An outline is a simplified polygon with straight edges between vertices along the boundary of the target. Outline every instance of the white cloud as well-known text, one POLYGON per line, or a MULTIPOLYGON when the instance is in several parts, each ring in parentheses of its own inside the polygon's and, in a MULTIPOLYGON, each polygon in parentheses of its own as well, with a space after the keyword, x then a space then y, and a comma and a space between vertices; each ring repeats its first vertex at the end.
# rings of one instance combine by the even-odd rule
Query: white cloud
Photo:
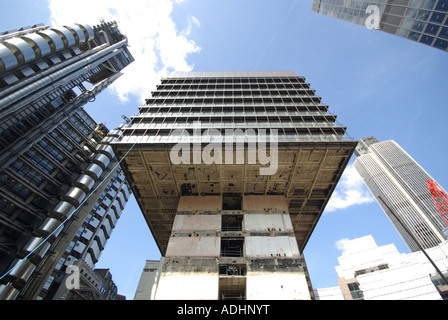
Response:
POLYGON ((346 208, 354 205, 358 205, 372 202, 375 200, 365 185, 362 179, 356 170, 352 165, 348 165, 345 170, 326 207, 325 212, 330 212, 346 208))
POLYGON ((70 2, 62 0, 49 0, 49 8, 51 12, 52 25, 57 26, 72 23, 86 23, 92 25, 98 24, 100 19, 107 21, 117 21, 120 30, 129 40, 129 49, 135 60, 134 62, 123 70, 124 75, 117 80, 111 87, 122 101, 126 101, 130 94, 136 95, 142 103, 150 94, 162 77, 175 70, 184 71, 189 71, 194 68, 186 61, 188 54, 197 53, 201 50, 196 43, 188 38, 194 25, 199 28, 200 24, 196 17, 188 17, 188 25, 186 30, 178 30, 171 16, 174 6, 183 2, 178 0, 133 0, 129 1, 117 0, 79 0, 70 2))
POLYGON ((345 251, 346 247, 346 245, 350 240, 348 238, 344 238, 344 239, 337 240, 335 243, 336 248, 341 251, 345 251))

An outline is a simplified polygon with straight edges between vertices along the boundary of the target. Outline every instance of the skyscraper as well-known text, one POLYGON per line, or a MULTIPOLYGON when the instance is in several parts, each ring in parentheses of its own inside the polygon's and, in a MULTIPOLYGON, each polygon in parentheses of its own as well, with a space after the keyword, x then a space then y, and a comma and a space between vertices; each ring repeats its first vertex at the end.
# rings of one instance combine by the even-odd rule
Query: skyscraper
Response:
POLYGON ((302 252, 357 144, 345 135, 346 128, 337 124, 335 115, 328 113, 328 106, 324 105, 304 78, 291 71, 222 71, 218 72, 176 72, 162 80, 140 111, 122 131, 122 135, 112 145, 119 159, 123 159, 123 168, 147 223, 163 256, 159 277, 148 276, 144 279, 158 279, 154 284, 154 299, 310 299, 312 290, 302 252))
MULTIPOLYGON (((118 172, 117 160, 110 146, 106 144, 108 129, 102 124, 98 124, 84 111, 83 106, 91 101, 121 75, 121 70, 134 60, 127 48, 127 40, 120 32, 115 22, 103 23, 93 27, 78 24, 56 28, 40 25, 9 31, 0 35, 0 260, 0 299, 35 299, 42 296, 42 288, 50 280, 57 265, 61 264, 61 259, 89 214, 94 214, 94 207, 103 191, 118 172)), ((90 258, 85 254, 86 262, 96 262, 95 244, 91 243, 90 258)), ((92 229, 98 245, 104 243, 99 229, 92 229)))
POLYGON ((444 232, 447 226, 435 206, 431 194, 426 184, 427 179, 434 180, 420 165, 393 140, 379 142, 373 137, 361 139, 355 151, 357 158, 354 165, 368 187, 410 250, 414 252, 419 250, 417 245, 378 197, 380 196, 394 212, 400 220, 419 242, 424 250, 438 245, 446 239, 444 232))
POLYGON ((312 11, 318 13, 350 22, 389 33, 446 51, 448 50, 448 21, 446 17, 448 10, 448 0, 381 0, 371 1, 353 0, 349 1, 337 0, 314 0, 312 6, 312 11))

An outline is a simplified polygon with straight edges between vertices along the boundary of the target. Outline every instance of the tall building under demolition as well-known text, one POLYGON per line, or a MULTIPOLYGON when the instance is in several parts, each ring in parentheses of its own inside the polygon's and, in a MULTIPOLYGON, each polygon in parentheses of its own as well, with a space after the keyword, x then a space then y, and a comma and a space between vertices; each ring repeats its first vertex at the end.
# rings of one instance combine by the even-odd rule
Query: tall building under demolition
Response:
POLYGON ((149 299, 312 299, 313 295, 303 255, 303 251, 357 143, 345 135, 346 129, 336 123, 336 116, 331 114, 304 78, 291 71, 223 71, 219 72, 176 72, 162 80, 145 104, 139 107, 139 112, 122 131, 121 135, 112 145, 118 158, 123 159, 123 169, 162 255, 160 263, 149 263, 147 270, 150 283, 146 283, 145 297, 149 299))

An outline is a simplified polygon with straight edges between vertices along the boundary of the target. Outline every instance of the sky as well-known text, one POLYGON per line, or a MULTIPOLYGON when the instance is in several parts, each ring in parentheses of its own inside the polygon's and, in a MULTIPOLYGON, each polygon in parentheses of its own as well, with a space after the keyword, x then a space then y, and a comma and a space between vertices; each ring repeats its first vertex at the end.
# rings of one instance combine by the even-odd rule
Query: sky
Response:
MULTIPOLYGON (((402 38, 311 12, 312 0, 136 0, 128 1, 114 0, 76 1, 50 0, 0 0, 0 30, 9 30, 39 23, 47 24, 53 27, 71 23, 97 24, 100 18, 117 21, 120 29, 128 38, 131 52, 136 61, 124 70, 124 75, 85 108, 97 122, 105 122, 110 130, 122 122, 122 115, 128 117, 137 114, 139 105, 149 96, 161 78, 173 71, 262 70, 293 70, 300 76, 304 76, 332 113, 337 114, 339 123, 347 127, 347 134, 355 140, 374 135, 379 141, 394 140, 401 146, 444 188, 448 188, 447 159, 448 155, 447 96, 448 53, 402 38)), ((337 274, 335 270, 344 240, 372 235, 379 246, 394 243, 400 253, 409 253, 408 249, 353 167, 353 156, 304 250, 304 254, 314 289, 337 286, 337 274)), ((146 260, 159 260, 160 254, 134 198, 128 203, 97 264, 96 268, 109 268, 120 293, 132 300, 146 260)))

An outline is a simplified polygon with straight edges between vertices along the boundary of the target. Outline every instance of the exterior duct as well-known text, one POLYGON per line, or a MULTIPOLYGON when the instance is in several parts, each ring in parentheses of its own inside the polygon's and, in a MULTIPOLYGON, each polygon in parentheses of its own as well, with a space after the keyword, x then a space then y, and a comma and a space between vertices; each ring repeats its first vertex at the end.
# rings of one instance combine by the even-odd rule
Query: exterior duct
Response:
POLYGON ((95 179, 94 179, 90 176, 86 174, 82 174, 73 184, 77 187, 81 189, 86 193, 88 193, 95 183, 95 179))
POLYGON ((69 189, 69 190, 63 197, 62 195, 62 200, 66 201, 72 204, 73 206, 78 207, 84 199, 86 197, 86 193, 81 189, 77 187, 73 187, 69 189))
POLYGON ((36 56, 32 47, 24 40, 20 38, 13 38, 7 40, 3 42, 3 45, 9 49, 16 57, 19 65, 21 66, 28 62, 33 61, 36 57, 36 56))
POLYGON ((12 282, 18 282, 21 284, 26 282, 36 267, 31 261, 27 260, 18 259, 12 264, 16 266, 8 275, 8 279, 11 279, 12 282))
POLYGON ((0 74, 1 74, 14 68, 18 66, 18 61, 16 57, 12 51, 0 42, 0 62, 1 60, 0 67, 0 74))
POLYGON ((51 54, 51 48, 48 42, 40 35, 36 33, 33 33, 22 37, 33 49, 36 54, 37 58, 39 58, 47 56, 51 54))
POLYGON ((0 74, 44 56, 58 52, 86 42, 94 37, 93 29, 89 25, 84 26, 79 24, 69 26, 65 26, 61 28, 43 30, 38 32, 25 34, 21 37, 17 37, 5 40, 0 49, 0 74))
POLYGON ((103 170, 106 169, 110 162, 110 160, 106 155, 102 154, 97 154, 92 160, 92 162, 102 167, 103 170))
MULTIPOLYGON (((45 238, 49 236, 51 234, 58 228, 62 225, 61 221, 58 220, 54 218, 49 217, 43 222, 39 228, 34 231, 34 234, 39 237, 45 238)), ((52 242, 52 239, 56 238, 62 230, 64 228, 61 228, 53 234, 51 239, 48 240, 52 242)))
POLYGON ((34 253, 30 256, 30 261, 36 264, 41 260, 49 249, 51 245, 50 243, 46 242, 42 244, 42 242, 46 239, 36 237, 32 237, 25 247, 17 252, 17 254, 20 258, 24 258, 29 254, 32 252, 34 253), (33 252, 36 248, 38 248, 37 250, 33 252))
POLYGON ((74 24, 79 27, 80 27, 82 31, 83 31, 85 36, 85 40, 86 42, 94 38, 94 33, 93 28, 89 25, 74 24))
POLYGON ((114 156, 113 150, 111 146, 109 145, 105 145, 106 144, 102 145, 99 145, 101 146, 97 147, 96 151, 105 155, 106 155, 111 161, 114 156))
MULTIPOLYGON (((65 220, 75 209, 76 206, 72 203, 71 203, 64 201, 60 201, 54 209, 47 214, 51 217, 55 218, 61 221, 65 220)), ((73 195, 74 194, 70 195, 73 196, 73 195)))
POLYGON ((0 300, 15 300, 19 293, 19 290, 10 285, 0 285, 0 300))
POLYGON ((50 30, 45 30, 39 33, 38 34, 42 36, 46 39, 50 46, 53 54, 54 53, 60 51, 64 49, 64 44, 60 36, 54 31, 49 29, 50 30))
POLYGON ((97 181, 103 172, 103 170, 99 165, 92 163, 87 168, 83 170, 83 173, 89 175, 97 181))
POLYGON ((67 49, 76 45, 76 41, 74 36, 67 28, 63 27, 61 28, 55 29, 51 29, 54 31, 60 36, 64 44, 64 48, 67 49))
POLYGON ((72 25, 68 26, 63 26, 71 32, 75 39, 76 45, 80 44, 85 42, 85 35, 84 33, 78 25, 72 25))
POLYGON ((120 42, 97 52, 63 68, 56 72, 51 73, 48 77, 41 78, 25 88, 17 90, 17 91, 3 99, 0 107, 3 109, 14 103, 16 105, 7 112, 15 112, 22 106, 32 101, 37 97, 49 93, 55 89, 54 83, 58 82, 59 86, 62 86, 71 81, 75 78, 82 75, 86 70, 86 68, 95 68, 123 51, 119 49, 126 43, 126 39, 120 42), (16 101, 21 101, 17 103, 15 103, 16 101))

